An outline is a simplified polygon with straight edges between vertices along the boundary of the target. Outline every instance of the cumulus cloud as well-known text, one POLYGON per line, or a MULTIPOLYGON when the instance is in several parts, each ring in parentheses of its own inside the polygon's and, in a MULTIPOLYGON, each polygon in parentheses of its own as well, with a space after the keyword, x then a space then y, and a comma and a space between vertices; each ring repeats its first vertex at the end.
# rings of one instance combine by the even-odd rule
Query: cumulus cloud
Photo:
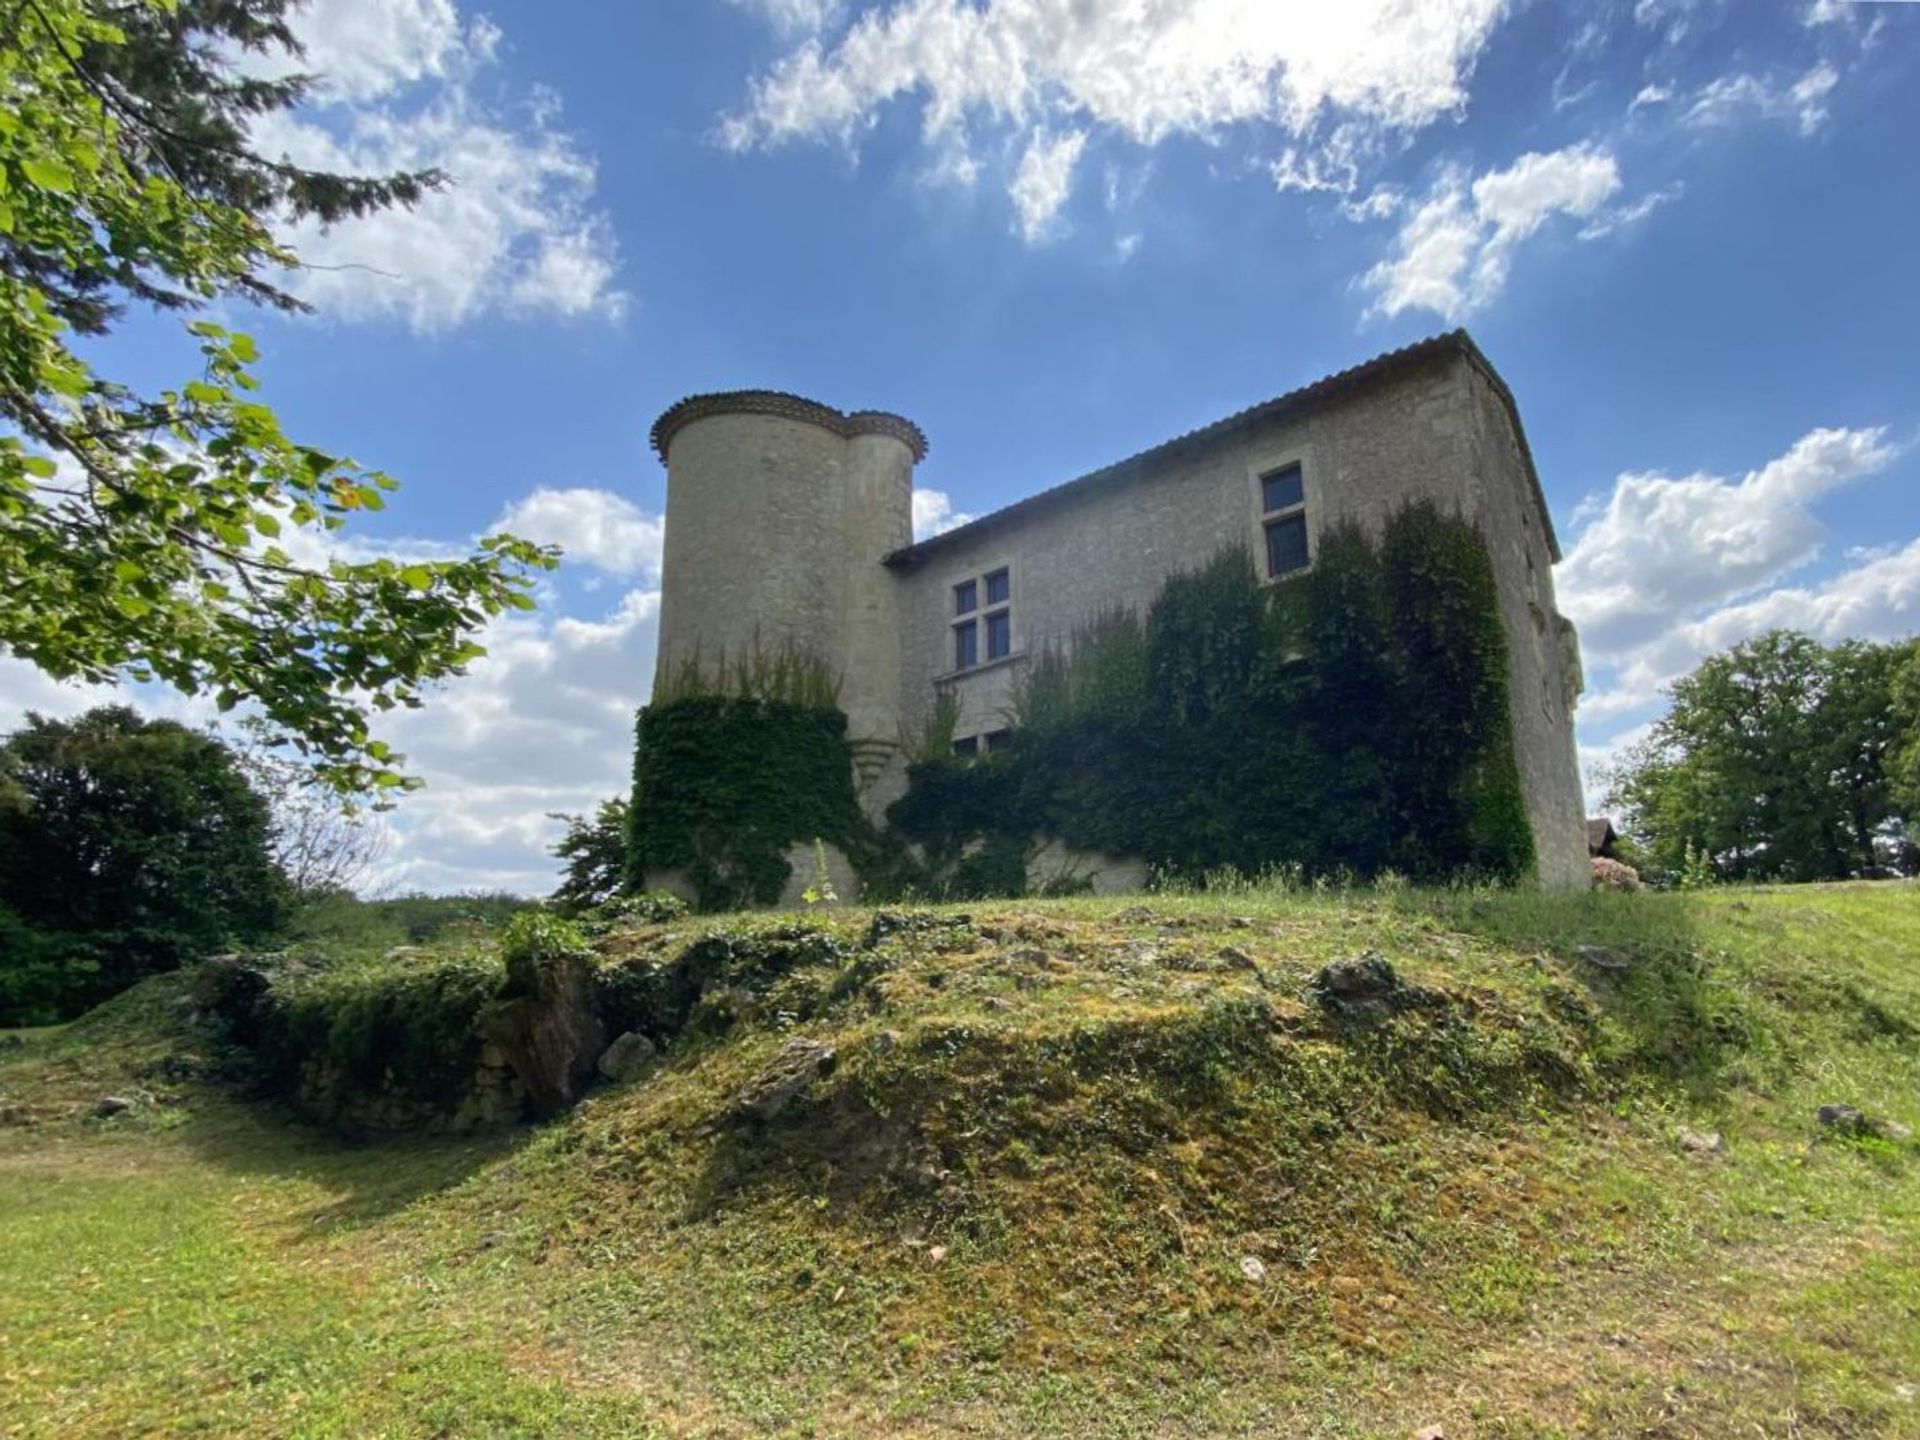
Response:
POLYGON ((557 865, 546 852, 561 828, 549 812, 584 813, 627 787, 631 767, 633 714, 650 693, 656 648, 659 595, 654 589, 633 589, 600 618, 535 615, 498 620, 480 637, 490 653, 431 699, 425 708, 383 719, 381 731, 428 784, 387 818, 396 846, 378 882, 389 888, 457 889, 494 888, 541 894, 556 883, 557 865))
POLYGON ((658 578, 663 548, 664 518, 641 510, 623 497, 603 489, 542 487, 506 508, 495 527, 538 543, 560 545, 566 559, 580 562, 618 578, 658 578))
POLYGON ((294 18, 306 54, 296 68, 322 77, 323 95, 341 101, 369 100, 424 79, 448 79, 465 66, 469 51, 489 53, 497 33, 487 24, 467 33, 451 0, 319 0, 294 18))
POLYGON ((1883 428, 1812 430, 1780 456, 1736 479, 1706 474, 1672 477, 1656 473, 1623 473, 1608 496, 1581 507, 1576 535, 1555 578, 1562 608, 1578 623, 1589 664, 1601 681, 1582 705, 1583 720, 1599 721, 1655 703, 1662 688, 1708 654, 1775 626, 1792 626, 1829 638, 1850 634, 1890 636, 1914 627, 1916 585, 1920 585, 1920 541, 1901 550, 1865 555, 1852 567, 1817 585, 1785 585, 1792 575, 1820 557, 1827 532, 1814 507, 1831 493, 1884 470, 1900 453, 1883 428))
POLYGON ((615 283, 618 261, 609 223, 594 205, 595 165, 559 126, 558 100, 539 90, 510 110, 483 101, 475 81, 490 65, 501 33, 485 18, 463 26, 450 0, 315 0, 293 22, 308 53, 301 67, 324 77, 310 103, 295 112, 265 116, 255 125, 254 140, 263 153, 310 167, 362 173, 440 169, 452 183, 411 210, 395 209, 327 228, 308 222, 288 227, 285 237, 305 263, 290 279, 290 288, 330 316, 350 320, 399 319, 419 331, 438 331, 489 313, 618 317, 627 301, 615 283))
POLYGON ((916 540, 925 539, 971 522, 975 517, 970 514, 956 512, 949 497, 945 492, 929 489, 915 489, 912 493, 912 519, 913 535, 916 540))
POLYGON ((1701 128, 1728 127, 1754 118, 1792 121, 1803 136, 1817 133, 1828 120, 1827 99, 1839 82, 1839 73, 1832 65, 1822 62, 1793 79, 1760 77, 1745 73, 1720 78, 1700 89, 1683 115, 1684 123, 1701 128))
POLYGON ((1461 110, 1475 62, 1507 6, 1506 0, 1302 0, 1282 6, 1259 0, 901 0, 867 10, 842 28, 821 22, 753 82, 743 105, 721 123, 721 139, 738 151, 821 137, 851 144, 894 102, 920 101, 923 135, 950 173, 967 173, 951 161, 977 129, 1011 133, 1023 158, 1012 183, 1027 179, 1020 229, 1028 234, 1034 198, 1047 196, 1028 167, 1059 160, 1060 139, 1035 152, 1046 136, 1110 133, 1149 147, 1175 134, 1209 136, 1237 123, 1272 127, 1305 146, 1344 128, 1348 147, 1362 134, 1413 131, 1461 110))
POLYGON ((1425 199, 1413 207, 1401 224, 1393 256, 1369 269, 1360 282, 1374 294, 1373 311, 1390 316, 1412 308, 1428 309, 1450 320, 1460 319, 1487 304, 1505 285, 1514 249, 1557 214, 1592 220, 1621 188, 1619 169, 1611 152, 1582 143, 1549 153, 1528 153, 1503 170, 1490 171, 1470 181, 1457 167, 1443 172, 1425 199))

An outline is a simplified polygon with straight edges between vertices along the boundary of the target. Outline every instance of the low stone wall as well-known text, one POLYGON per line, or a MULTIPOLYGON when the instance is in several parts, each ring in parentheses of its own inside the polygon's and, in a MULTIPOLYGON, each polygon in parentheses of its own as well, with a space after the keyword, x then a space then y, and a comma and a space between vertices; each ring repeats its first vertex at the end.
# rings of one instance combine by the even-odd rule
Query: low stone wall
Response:
POLYGON ((351 1133, 392 1134, 407 1132, 459 1133, 517 1123, 528 1116, 527 1091, 498 1046, 487 1045, 465 1091, 452 1106, 380 1089, 369 1090, 338 1067, 320 1058, 303 1063, 291 1102, 304 1116, 331 1128, 351 1133))

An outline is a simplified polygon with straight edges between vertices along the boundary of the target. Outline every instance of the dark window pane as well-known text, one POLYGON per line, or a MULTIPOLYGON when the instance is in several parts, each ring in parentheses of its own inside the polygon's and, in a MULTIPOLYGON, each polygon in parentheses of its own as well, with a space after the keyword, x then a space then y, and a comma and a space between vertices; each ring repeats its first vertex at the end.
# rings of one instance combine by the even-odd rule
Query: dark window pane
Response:
POLYGON ((958 615, 970 613, 977 609, 977 582, 970 580, 954 587, 955 604, 954 613, 958 615))
POLYGON ((1010 598, 1010 572, 1003 568, 985 576, 986 600, 988 606, 1007 602, 1010 598))
POLYGON ((1304 503, 1303 479, 1300 467, 1291 466, 1265 475, 1261 479, 1264 511, 1269 513, 1304 503))
POLYGON ((977 625, 970 621, 954 627, 955 647, 955 669, 968 669, 978 664, 977 639, 977 625))
POLYGON ((956 756, 969 757, 977 755, 979 751, 979 737, 967 737, 953 741, 953 752, 956 756))
POLYGON ((1304 568, 1308 565, 1308 545, 1305 515, 1296 515, 1267 525, 1266 535, 1269 576, 1279 577, 1304 568))
POLYGON ((1010 745, 1012 740, 1012 731, 1008 729, 1003 729, 985 734, 984 739, 985 750, 990 753, 1001 751, 1010 745))
POLYGON ((987 655, 989 659, 1002 658, 1010 653, 1010 612, 1002 611, 988 616, 986 620, 987 644, 987 655))

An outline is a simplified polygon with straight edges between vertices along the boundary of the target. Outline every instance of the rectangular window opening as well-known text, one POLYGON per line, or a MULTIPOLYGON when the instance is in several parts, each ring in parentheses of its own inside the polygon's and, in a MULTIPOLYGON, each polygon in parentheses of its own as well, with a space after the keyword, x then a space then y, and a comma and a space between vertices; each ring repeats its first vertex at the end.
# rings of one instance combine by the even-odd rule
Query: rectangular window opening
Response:
POLYGON ((954 665, 956 670, 972 669, 978 662, 978 628, 976 622, 968 621, 954 627, 954 665))
POLYGON ((978 755, 980 750, 980 742, 978 736, 971 736, 955 740, 952 747, 954 755, 958 757, 972 757, 978 755))
POLYGON ((1009 747, 1012 742, 1012 730, 1004 728, 996 731, 987 733, 982 739, 987 753, 993 753, 1001 751, 1009 747))
POLYGON ((957 615, 965 615, 973 612, 978 608, 977 599, 977 585, 975 581, 969 580, 954 587, 955 607, 953 612, 957 615))
POLYGON ((986 619, 987 659, 1002 659, 1011 653, 1011 638, 1010 611, 1003 610, 988 615, 986 619))
POLYGON ((1007 603, 1010 599, 1010 572, 1003 568, 985 575, 986 602, 989 606, 1007 603))
POLYGON ((1263 512, 1269 514, 1304 504, 1304 487, 1301 467, 1297 463, 1261 476, 1263 512))
POLYGON ((1306 518, 1303 512, 1266 523, 1265 532, 1269 578, 1278 578, 1307 568, 1309 560, 1306 518))

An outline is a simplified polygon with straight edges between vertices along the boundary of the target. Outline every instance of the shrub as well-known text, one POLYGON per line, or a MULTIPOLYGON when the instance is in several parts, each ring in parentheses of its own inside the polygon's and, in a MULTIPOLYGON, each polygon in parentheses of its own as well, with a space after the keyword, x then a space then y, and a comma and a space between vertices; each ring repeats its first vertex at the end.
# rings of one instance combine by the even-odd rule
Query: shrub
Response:
POLYGON ((72 1010, 78 997, 94 992, 102 967, 90 943, 83 937, 33 926, 5 905, 0 905, 0 1026, 34 1026, 54 1023, 72 1010))
POLYGON ((1640 876, 1632 867, 1612 858, 1594 855, 1591 860, 1592 888, 1616 891, 1638 891, 1643 888, 1640 876))
POLYGON ((592 918, 603 922, 630 921, 645 924, 667 923, 686 915, 691 908, 682 897, 663 891, 650 891, 636 894, 616 896, 597 907, 591 914, 592 918))
POLYGON ((499 948, 507 982, 506 991, 513 994, 531 993, 536 989, 535 976, 542 967, 568 959, 589 960, 593 952, 582 929, 573 921, 547 911, 527 910, 513 917, 502 931, 499 948))

